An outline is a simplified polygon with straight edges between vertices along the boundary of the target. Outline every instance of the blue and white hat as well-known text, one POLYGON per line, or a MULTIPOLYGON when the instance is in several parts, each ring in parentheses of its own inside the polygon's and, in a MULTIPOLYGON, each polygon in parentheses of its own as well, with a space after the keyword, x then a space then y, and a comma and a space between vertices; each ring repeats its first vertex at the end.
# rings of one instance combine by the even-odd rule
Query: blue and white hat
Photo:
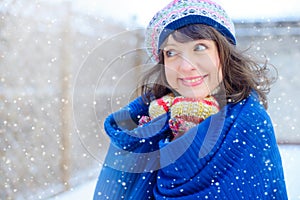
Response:
POLYGON ((235 45, 236 43, 235 32, 234 25, 232 21, 221 6, 214 2, 210 0, 174 0, 168 4, 168 5, 158 12, 156 14, 152 19, 149 24, 147 28, 145 37, 146 43, 150 57, 154 58, 154 60, 158 61, 158 55, 159 47, 168 36, 174 31, 185 26, 193 24, 204 24, 210 26, 214 28, 227 38, 228 41, 235 45))

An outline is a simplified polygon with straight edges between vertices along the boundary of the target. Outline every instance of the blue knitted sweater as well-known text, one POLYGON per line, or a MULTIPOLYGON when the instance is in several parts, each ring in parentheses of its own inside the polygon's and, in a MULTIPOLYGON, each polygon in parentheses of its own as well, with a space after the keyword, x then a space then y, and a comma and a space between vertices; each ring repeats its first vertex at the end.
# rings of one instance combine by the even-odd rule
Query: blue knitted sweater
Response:
POLYGON ((227 199, 231 200, 250 199, 278 199, 283 200, 287 199, 287 195, 281 159, 274 134, 271 120, 263 107, 259 102, 256 95, 252 94, 247 99, 235 104, 229 104, 224 107, 216 114, 208 118, 179 138, 171 142, 166 142, 166 138, 171 134, 168 124, 169 114, 163 115, 150 122, 145 126, 141 127, 136 126, 141 115, 148 115, 148 107, 139 97, 121 110, 108 116, 104 125, 106 132, 112 140, 95 189, 94 200, 107 199, 132 199, 136 200, 155 199, 174 199, 178 200, 197 199, 227 199))

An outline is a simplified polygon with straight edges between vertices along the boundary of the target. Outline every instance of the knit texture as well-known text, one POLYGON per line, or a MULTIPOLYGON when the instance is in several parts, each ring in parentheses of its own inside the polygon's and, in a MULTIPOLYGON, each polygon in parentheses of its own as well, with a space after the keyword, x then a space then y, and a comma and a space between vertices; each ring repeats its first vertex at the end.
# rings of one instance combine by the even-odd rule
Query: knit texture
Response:
POLYGON ((208 96, 203 99, 191 98, 180 96, 175 96, 171 93, 162 97, 151 102, 149 106, 149 116, 142 116, 139 121, 139 125, 142 125, 159 116, 166 113, 166 112, 170 112, 169 126, 172 131, 174 138, 175 139, 179 137, 186 132, 191 128, 195 126, 204 120, 211 115, 217 113, 219 110, 219 105, 216 99, 212 96, 208 96))
POLYGON ((248 98, 236 104, 229 104, 223 108, 216 114, 206 119, 176 140, 166 144, 165 139, 170 133, 168 126, 169 115, 167 113, 149 122, 146 126, 138 127, 137 124, 140 116, 147 115, 148 106, 142 102, 140 97, 121 110, 109 116, 105 123, 105 128, 112 141, 95 190, 94 199, 132 199, 136 200, 153 199, 174 199, 178 200, 197 199, 227 199, 231 200, 250 199, 275 199, 286 200, 287 196, 281 160, 270 118, 256 96, 253 94, 248 98))
POLYGON ((145 41, 148 48, 148 52, 151 57, 158 62, 158 51, 161 45, 166 38, 174 31, 182 27, 193 24, 204 24, 210 26, 214 28, 227 38, 232 44, 236 44, 235 31, 233 23, 225 11, 221 6, 214 2, 210 0, 174 0, 161 10, 157 12, 150 22, 147 28, 145 41))

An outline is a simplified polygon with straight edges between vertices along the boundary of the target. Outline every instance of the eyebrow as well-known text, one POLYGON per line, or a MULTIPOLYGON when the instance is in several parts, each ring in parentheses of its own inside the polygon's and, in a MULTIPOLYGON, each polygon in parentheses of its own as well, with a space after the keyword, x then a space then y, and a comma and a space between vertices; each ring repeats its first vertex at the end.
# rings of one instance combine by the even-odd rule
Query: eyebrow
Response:
POLYGON ((168 44, 167 44, 162 48, 164 49, 170 46, 173 47, 177 47, 177 45, 172 43, 168 44))

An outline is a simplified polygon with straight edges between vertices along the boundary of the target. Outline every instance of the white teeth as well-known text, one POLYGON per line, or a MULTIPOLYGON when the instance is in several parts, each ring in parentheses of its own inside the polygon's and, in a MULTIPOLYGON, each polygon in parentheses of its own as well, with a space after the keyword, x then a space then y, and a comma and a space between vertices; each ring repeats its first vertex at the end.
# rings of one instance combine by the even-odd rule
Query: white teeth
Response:
POLYGON ((195 79, 185 80, 185 82, 192 83, 196 82, 201 80, 201 78, 197 78, 195 79))

